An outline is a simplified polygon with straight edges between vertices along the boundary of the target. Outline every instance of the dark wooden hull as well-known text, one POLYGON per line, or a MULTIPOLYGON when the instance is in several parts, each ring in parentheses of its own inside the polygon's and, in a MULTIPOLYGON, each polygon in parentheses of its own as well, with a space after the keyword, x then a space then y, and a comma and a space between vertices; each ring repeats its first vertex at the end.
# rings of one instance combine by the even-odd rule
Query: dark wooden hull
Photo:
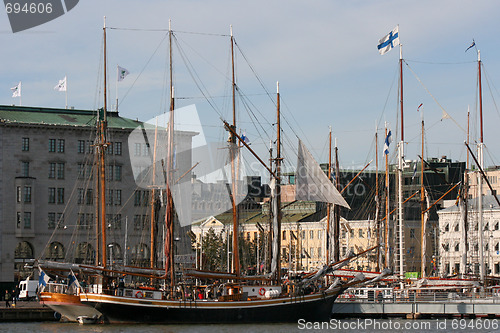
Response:
POLYGON ((266 300, 236 301, 219 302, 206 300, 190 301, 168 301, 137 299, 129 297, 123 297, 93 294, 82 294, 81 299, 83 303, 91 305, 103 314, 104 319, 112 323, 233 323, 262 323, 285 322, 297 322, 300 318, 309 321, 328 321, 331 315, 333 304, 339 292, 334 291, 327 293, 321 293, 294 298, 284 297, 266 300))

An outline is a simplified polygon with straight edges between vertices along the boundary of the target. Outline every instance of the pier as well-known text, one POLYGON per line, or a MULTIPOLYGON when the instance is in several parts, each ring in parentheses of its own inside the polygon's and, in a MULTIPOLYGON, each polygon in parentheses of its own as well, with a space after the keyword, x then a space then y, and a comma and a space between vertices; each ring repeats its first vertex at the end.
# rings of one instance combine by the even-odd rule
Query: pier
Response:
POLYGON ((368 297, 364 298, 356 297, 339 297, 334 304, 333 309, 333 317, 338 318, 382 318, 397 317, 409 319, 432 318, 451 318, 455 317, 464 318, 475 318, 479 317, 500 318, 500 297, 496 294, 463 293, 447 292, 426 292, 424 293, 414 293, 401 298, 400 295, 395 295, 390 298, 384 298, 368 297))
POLYGON ((53 321, 60 320, 55 317, 55 312, 49 308, 35 301, 26 302, 22 302, 18 301, 15 306, 11 303, 11 307, 5 307, 5 302, 1 303, 2 307, 0 309, 0 322, 40 321, 53 321))

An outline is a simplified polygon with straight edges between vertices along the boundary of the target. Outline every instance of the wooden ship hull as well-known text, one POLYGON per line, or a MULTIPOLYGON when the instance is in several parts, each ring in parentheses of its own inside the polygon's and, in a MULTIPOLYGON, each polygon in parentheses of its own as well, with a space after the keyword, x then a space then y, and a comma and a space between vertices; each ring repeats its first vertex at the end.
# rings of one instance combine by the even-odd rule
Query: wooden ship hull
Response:
POLYGON ((94 308, 86 304, 83 304, 80 300, 80 295, 70 295, 61 293, 47 292, 42 292, 40 295, 40 302, 60 314, 63 319, 73 322, 78 322, 78 317, 83 316, 93 318, 97 318, 101 316, 101 313, 94 308))
POLYGON ((342 291, 339 289, 330 291, 320 292, 308 295, 292 297, 280 297, 269 299, 258 299, 234 301, 204 300, 159 300, 98 294, 80 294, 81 302, 95 308, 103 314, 103 321, 111 323, 262 323, 285 322, 296 322, 300 319, 311 321, 329 321, 334 301, 342 291))

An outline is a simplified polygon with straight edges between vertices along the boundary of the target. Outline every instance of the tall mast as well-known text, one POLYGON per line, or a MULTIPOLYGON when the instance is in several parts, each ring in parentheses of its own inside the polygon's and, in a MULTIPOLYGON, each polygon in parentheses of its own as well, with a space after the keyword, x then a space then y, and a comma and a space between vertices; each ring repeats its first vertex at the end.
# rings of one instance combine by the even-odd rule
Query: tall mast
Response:
MULTIPOLYGON (((155 128, 153 152, 152 177, 152 184, 150 208, 150 250, 151 248, 150 255, 150 268, 155 268, 156 260, 155 240, 156 212, 156 182, 155 184, 156 176, 156 158, 157 130, 158 132, 157 119, 156 121, 155 128)), ((153 283, 153 279, 150 279, 151 283, 153 283)))
POLYGON ((425 200, 424 177, 424 122, 423 111, 422 109, 421 132, 421 162, 420 183, 421 187, 420 191, 421 201, 421 277, 424 278, 425 276, 425 254, 426 256, 425 227, 426 222, 425 219, 425 200))
POLYGON ((398 220, 399 224, 398 228, 399 234, 399 274, 402 282, 404 272, 403 263, 403 225, 404 221, 403 210, 403 203, 402 205, 403 197, 402 183, 403 181, 403 170, 404 148, 404 132, 403 109, 403 79, 402 64, 403 60, 402 53, 402 47, 400 43, 400 58, 399 62, 400 76, 400 106, 401 128, 401 138, 398 149, 398 220))
MULTIPOLYGON (((326 233, 326 262, 327 266, 330 262, 331 240, 330 234, 331 216, 331 205, 329 202, 327 205, 326 233)), ((328 166, 327 173, 329 181, 331 181, 332 157, 332 132, 331 127, 330 125, 329 132, 329 149, 328 166)))
MULTIPOLYGON (((461 266, 461 273, 466 275, 467 271, 467 259, 468 237, 468 202, 469 180, 469 169, 470 171, 469 162, 469 151, 467 150, 466 168, 464 176, 464 183, 462 195, 463 201, 463 208, 464 212, 462 230, 463 244, 462 249, 461 266)), ((468 107, 467 118, 467 145, 469 145, 469 129, 470 112, 468 107)))
POLYGON ((279 285, 281 281, 281 256, 280 252, 281 248, 281 191, 280 187, 281 157, 281 139, 280 135, 281 130, 280 121, 280 103, 279 82, 277 82, 277 132, 276 155, 276 195, 275 199, 276 205, 276 213, 275 217, 277 220, 277 228, 278 228, 276 233, 277 237, 277 265, 276 280, 279 285))
MULTIPOLYGON (((333 236, 333 258, 334 262, 340 261, 340 245, 339 241, 340 219, 340 205, 334 205, 334 213, 333 236)), ((335 171, 336 187, 339 192, 341 191, 340 176, 339 166, 338 149, 337 141, 335 138, 335 171)))
POLYGON ((100 195, 100 214, 101 236, 101 252, 102 261, 101 265, 105 268, 107 266, 106 237, 106 202, 105 169, 105 151, 107 143, 106 142, 107 116, 107 76, 106 31, 106 18, 104 17, 103 33, 104 47, 103 45, 104 59, 103 63, 104 65, 104 106, 102 111, 102 115, 99 116, 99 142, 98 146, 99 154, 99 170, 100 168, 99 177, 100 183, 99 187, 100 195))
POLYGON ((234 132, 231 132, 230 143, 231 165, 232 194, 233 226, 233 237, 232 241, 233 245, 233 271, 238 278, 240 275, 239 246, 238 241, 239 230, 238 221, 238 212, 236 203, 237 189, 236 168, 234 163, 237 152, 236 137, 234 134, 236 129, 236 103, 235 99, 236 85, 235 81, 234 58, 234 39, 231 24, 230 29, 231 53, 232 84, 232 101, 233 121, 232 125, 234 132))
POLYGON ((171 96, 170 101, 170 113, 168 125, 167 155, 166 180, 166 204, 165 225, 166 229, 165 250, 166 263, 165 266, 166 276, 170 275, 170 282, 172 289, 175 283, 174 260, 174 252, 173 239, 174 235, 173 220, 174 216, 173 211, 173 200, 170 185, 172 182, 173 152, 174 126, 174 104, 175 100, 173 83, 172 78, 172 37, 171 22, 169 19, 169 46, 170 92, 171 96))
MULTIPOLYGON (((386 205, 385 210, 386 211, 385 218, 385 235, 384 239, 385 251, 385 268, 391 267, 389 265, 389 222, 390 218, 389 201, 390 195, 389 191, 390 187, 389 186, 389 175, 388 168, 389 170, 388 158, 388 154, 384 153, 385 157, 385 178, 386 196, 385 201, 386 205)), ((385 138, 387 138, 387 124, 385 124, 385 138)))
MULTIPOLYGON (((482 187, 482 176, 478 171, 477 175, 478 187, 478 212, 479 218, 478 225, 479 247, 480 273, 481 290, 485 289, 484 288, 485 275, 484 258, 483 230, 483 226, 482 187)), ((481 71, 481 65, 480 52, 478 49, 478 71, 479 93, 479 100, 480 122, 480 142, 478 146, 478 155, 479 169, 483 168, 484 163, 483 150, 484 143, 483 138, 483 125, 482 102, 482 94, 481 71)))
MULTIPOLYGON (((376 182, 375 192, 376 190, 375 197, 376 210, 375 214, 376 234, 376 240, 380 245, 381 241, 380 225, 379 216, 380 199, 379 196, 379 189, 378 170, 379 172, 378 163, 378 135, 377 124, 376 122, 375 140, 376 170, 375 174, 376 182)), ((377 265, 376 270, 381 272, 380 268, 382 265, 382 252, 379 245, 377 248, 377 265)))

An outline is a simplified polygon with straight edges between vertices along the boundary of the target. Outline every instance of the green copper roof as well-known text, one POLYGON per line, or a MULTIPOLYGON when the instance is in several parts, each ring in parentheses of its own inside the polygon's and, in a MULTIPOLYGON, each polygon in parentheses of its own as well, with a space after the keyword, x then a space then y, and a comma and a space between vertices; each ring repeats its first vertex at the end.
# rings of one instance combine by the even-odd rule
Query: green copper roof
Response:
MULTIPOLYGON (((63 109, 16 106, 12 106, 0 105, 0 123, 9 124, 39 124, 64 126, 87 127, 94 127, 96 122, 97 110, 87 110, 63 109)), ((142 123, 131 119, 120 117, 117 112, 113 112, 107 111, 108 128, 134 129, 142 123)))

